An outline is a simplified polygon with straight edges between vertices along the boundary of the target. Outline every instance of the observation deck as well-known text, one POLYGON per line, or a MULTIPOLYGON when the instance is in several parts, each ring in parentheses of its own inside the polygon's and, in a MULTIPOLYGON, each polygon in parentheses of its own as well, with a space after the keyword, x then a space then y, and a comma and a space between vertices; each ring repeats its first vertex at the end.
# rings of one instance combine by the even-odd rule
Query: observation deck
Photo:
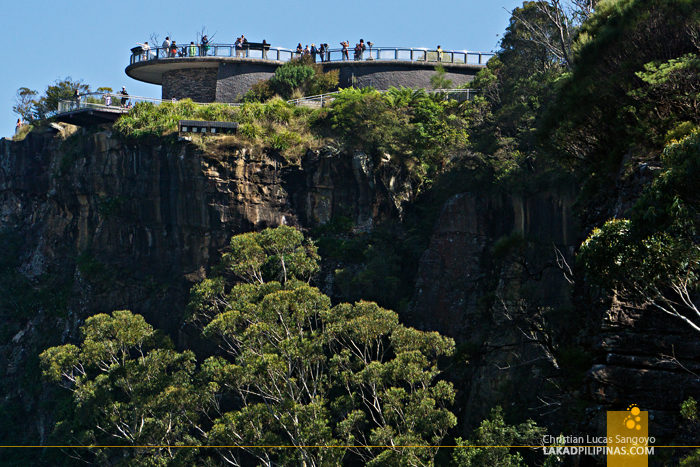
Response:
MULTIPOLYGON (((161 47, 133 51, 130 57, 130 64, 125 70, 127 75, 139 81, 162 85, 162 99, 178 99, 189 98, 197 102, 237 102, 256 82, 271 78, 279 66, 301 55, 289 49, 271 47, 267 50, 237 49, 232 44, 211 44, 207 50, 201 47, 187 45, 178 49, 178 56, 173 56, 161 47)), ((461 50, 444 50, 440 53, 436 49, 396 47, 378 47, 372 46, 355 59, 353 50, 349 49, 344 56, 343 49, 330 49, 322 56, 316 53, 316 61, 325 71, 339 70, 339 87, 363 87, 372 86, 381 91, 393 86, 431 89, 430 79, 435 73, 436 65, 442 65, 446 71, 445 78, 452 81, 455 87, 468 83, 494 54, 461 50)))

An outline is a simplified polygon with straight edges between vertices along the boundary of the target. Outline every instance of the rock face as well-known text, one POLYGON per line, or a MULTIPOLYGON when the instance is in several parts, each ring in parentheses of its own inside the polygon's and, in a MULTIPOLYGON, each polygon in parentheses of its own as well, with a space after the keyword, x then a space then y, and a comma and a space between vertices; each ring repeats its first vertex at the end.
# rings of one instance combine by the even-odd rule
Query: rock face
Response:
POLYGON ((58 314, 41 308, 33 310, 30 316, 15 316, 11 310, 1 310, 0 372, 8 392, 2 404, 23 409, 22 419, 32 420, 20 435, 44 442, 51 426, 51 412, 36 405, 53 389, 47 388, 29 397, 18 378, 30 371, 39 382, 37 356, 44 348, 77 340, 81 324, 90 315, 125 309, 144 315, 148 322, 171 336, 179 347, 196 347, 198 333, 184 322, 191 284, 206 277, 233 235, 283 224, 311 228, 342 214, 364 230, 400 216, 402 203, 411 198, 411 188, 399 172, 374 161, 363 153, 345 153, 331 149, 307 154, 300 165, 291 165, 278 155, 236 147, 218 147, 215 153, 204 151, 189 142, 165 144, 158 140, 137 144, 121 142, 105 131, 90 135, 67 137, 52 134, 28 136, 23 142, 0 140, 0 233, 7 232, 20 239, 18 251, 0 253, 19 257, 19 273, 38 284, 47 277, 57 277, 65 292, 66 304, 58 314))
POLYGON ((541 346, 524 337, 515 317, 525 300, 532 309, 562 309, 571 306, 571 288, 560 269, 546 266, 556 263, 557 249, 570 265, 578 237, 572 214, 572 208, 576 195, 575 189, 571 186, 529 196, 468 193, 455 196, 446 203, 434 229, 429 248, 421 257, 416 284, 416 292, 410 311, 409 322, 423 329, 435 330, 452 337, 461 345, 470 363, 458 385, 463 388, 459 403, 461 414, 469 427, 477 426, 492 407, 499 404, 508 409, 518 407, 524 418, 539 415, 533 408, 542 404, 538 397, 546 399, 550 394, 545 388, 546 373, 554 373, 557 367, 552 356, 541 346), (511 255, 500 257, 493 248, 510 237, 528 243, 529 254, 521 258, 511 255))
POLYGON ((176 336, 180 329, 191 283, 204 277, 210 267, 217 262, 232 235, 284 224, 312 227, 341 214, 368 228, 399 215, 404 192, 395 192, 397 174, 379 167, 376 171, 372 159, 361 153, 347 154, 331 150, 307 154, 301 166, 292 166, 276 155, 234 147, 226 148, 215 155, 207 154, 188 143, 172 145, 148 144, 125 144, 111 137, 107 131, 87 137, 62 139, 32 135, 22 142, 0 141, 0 224, 21 233, 25 240, 22 270, 27 277, 37 277, 49 269, 51 264, 81 255, 113 278, 107 284, 93 289, 81 316, 127 308, 143 314, 155 325, 176 336))

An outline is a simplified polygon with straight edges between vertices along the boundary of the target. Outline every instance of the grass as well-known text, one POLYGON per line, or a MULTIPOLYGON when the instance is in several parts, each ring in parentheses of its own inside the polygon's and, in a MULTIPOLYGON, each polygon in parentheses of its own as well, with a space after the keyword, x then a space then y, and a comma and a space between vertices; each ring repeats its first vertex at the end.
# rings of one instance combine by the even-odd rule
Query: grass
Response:
MULTIPOLYGON (((314 113, 313 109, 293 107, 278 97, 264 103, 247 103, 240 106, 231 106, 219 103, 204 105, 195 104, 189 99, 172 103, 165 102, 159 105, 145 102, 139 103, 127 114, 120 118, 114 125, 114 129, 123 137, 132 138, 177 136, 178 120, 191 120, 237 122, 240 126, 237 134, 226 138, 225 146, 254 147, 261 147, 275 150, 292 163, 297 163, 306 150, 321 147, 320 141, 311 134, 309 121, 314 113)), ((203 150, 208 151, 210 147, 216 148, 221 146, 221 136, 204 136, 195 143, 203 150)))

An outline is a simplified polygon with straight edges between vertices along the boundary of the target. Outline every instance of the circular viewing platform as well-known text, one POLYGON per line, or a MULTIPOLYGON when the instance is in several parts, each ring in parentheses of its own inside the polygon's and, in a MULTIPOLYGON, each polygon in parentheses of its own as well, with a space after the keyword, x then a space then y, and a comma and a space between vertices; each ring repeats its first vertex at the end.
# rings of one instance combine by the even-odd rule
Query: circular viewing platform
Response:
MULTIPOLYGON (((203 47, 186 45, 174 55, 159 47, 146 50, 133 48, 129 66, 125 70, 128 76, 140 81, 162 85, 162 99, 177 99, 190 98, 197 102, 236 102, 258 81, 268 79, 274 75, 276 69, 287 61, 300 56, 295 51, 279 48, 237 49, 232 45, 210 45, 206 51, 203 47)), ((352 50, 332 49, 323 54, 315 54, 316 63, 322 66, 324 71, 339 70, 339 87, 363 87, 372 86, 380 90, 385 90, 392 86, 402 86, 414 88, 430 88, 430 79, 435 73, 435 66, 442 65, 446 70, 445 78, 452 81, 455 87, 468 83, 494 54, 488 53, 417 48, 383 47, 371 47, 355 58, 352 50)))

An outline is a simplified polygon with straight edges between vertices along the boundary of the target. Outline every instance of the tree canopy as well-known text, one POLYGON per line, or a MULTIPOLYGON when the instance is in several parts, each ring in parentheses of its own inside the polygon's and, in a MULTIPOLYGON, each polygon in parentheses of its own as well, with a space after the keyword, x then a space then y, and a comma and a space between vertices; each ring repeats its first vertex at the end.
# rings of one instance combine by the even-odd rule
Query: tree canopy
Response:
POLYGON ((455 342, 434 332, 422 332, 399 324, 397 314, 368 301, 332 306, 329 298, 307 283, 319 267, 315 247, 293 228, 285 226, 233 237, 222 263, 233 276, 205 280, 192 289, 191 318, 222 350, 221 355, 208 357, 199 367, 192 351, 176 352, 140 316, 123 311, 92 316, 82 328, 82 342, 47 349, 41 356, 44 375, 72 390, 76 412, 58 424, 55 437, 68 436, 84 445, 107 445, 116 443, 135 447, 118 460, 107 449, 91 449, 94 462, 124 465, 178 465, 215 455, 231 465, 242 465, 252 456, 265 466, 299 463, 309 466, 339 466, 349 453, 372 466, 431 466, 442 440, 457 419, 447 408, 454 400, 453 385, 439 379, 438 358, 452 356, 455 342), (176 446, 202 446, 197 449, 176 446))

